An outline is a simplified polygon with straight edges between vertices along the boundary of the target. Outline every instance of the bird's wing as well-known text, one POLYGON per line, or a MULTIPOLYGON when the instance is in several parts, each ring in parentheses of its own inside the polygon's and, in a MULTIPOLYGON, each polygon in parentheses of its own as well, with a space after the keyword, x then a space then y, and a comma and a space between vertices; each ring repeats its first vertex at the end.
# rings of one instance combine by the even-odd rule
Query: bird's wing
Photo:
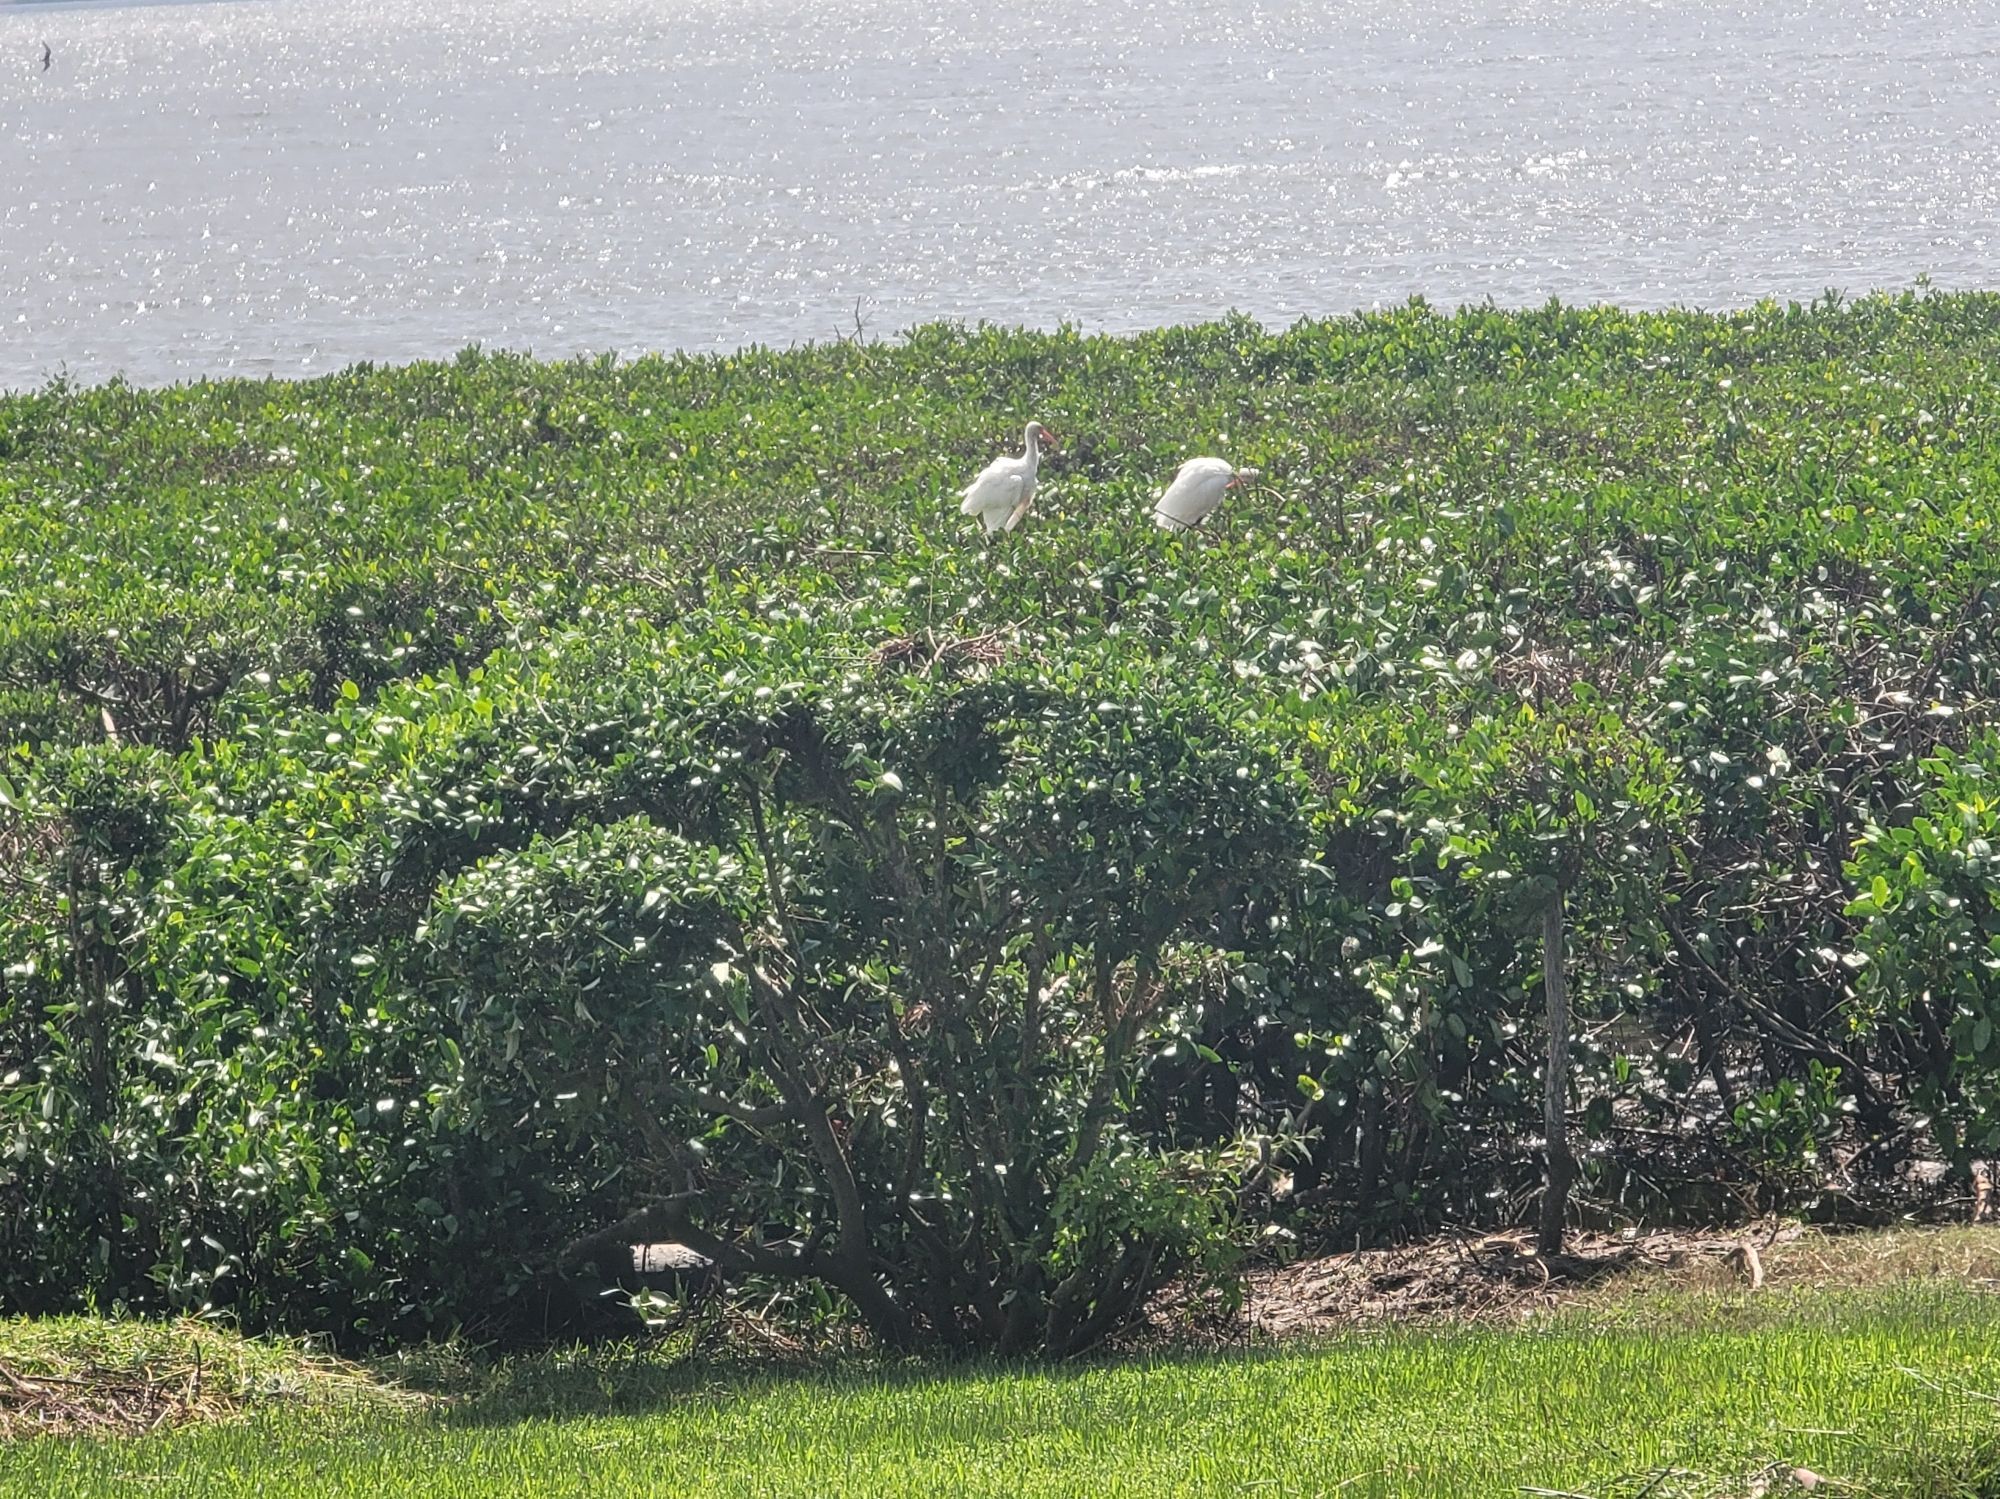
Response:
POLYGON ((991 509, 1010 507, 1017 502, 1024 477, 1016 460, 1001 458, 992 462, 962 491, 963 499, 960 509, 962 514, 976 514, 991 509))
POLYGON ((1155 517, 1180 529, 1197 524, 1216 508, 1231 472, 1226 465, 1210 460, 1191 460, 1181 468, 1173 481, 1154 503, 1155 517))
POLYGON ((967 491, 998 481, 1014 477, 1020 471, 1020 459, 1004 455, 991 460, 967 486, 967 491))
POLYGON ((1035 488, 1027 483, 1024 476, 1016 483, 1017 497, 1007 515, 1003 529, 1011 531, 1025 515, 1035 492, 1035 488))
POLYGON ((1025 475, 1016 474, 995 485, 987 504, 979 513, 986 531, 1012 529, 1026 508, 1026 502, 1032 492, 1026 484, 1025 475))

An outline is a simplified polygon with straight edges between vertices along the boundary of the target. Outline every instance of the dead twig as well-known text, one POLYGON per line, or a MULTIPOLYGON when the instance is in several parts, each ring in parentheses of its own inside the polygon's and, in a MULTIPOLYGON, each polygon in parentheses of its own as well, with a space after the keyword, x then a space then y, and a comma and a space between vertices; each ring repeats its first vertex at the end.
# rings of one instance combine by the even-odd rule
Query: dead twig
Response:
POLYGON ((1765 1277, 1760 1255, 1754 1244, 1746 1240, 1728 1253, 1727 1257, 1733 1265, 1741 1271, 1749 1281, 1752 1292, 1762 1288, 1765 1277))
POLYGON ((1009 637, 999 629, 968 637, 941 636, 927 629, 915 635, 894 638, 878 645, 867 657, 869 664, 879 671, 895 667, 918 669, 923 676, 931 676, 941 668, 962 667, 989 668, 1004 660, 1010 647, 1009 637))

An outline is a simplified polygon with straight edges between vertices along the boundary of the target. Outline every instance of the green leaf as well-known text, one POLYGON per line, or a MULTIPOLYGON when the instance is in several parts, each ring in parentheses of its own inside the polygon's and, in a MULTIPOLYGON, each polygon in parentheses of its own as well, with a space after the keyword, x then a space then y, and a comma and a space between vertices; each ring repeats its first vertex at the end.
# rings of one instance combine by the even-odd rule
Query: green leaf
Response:
POLYGON ((718 962, 712 966, 712 971, 733 1014, 740 1024, 747 1026, 750 1020, 747 982, 727 962, 718 962))

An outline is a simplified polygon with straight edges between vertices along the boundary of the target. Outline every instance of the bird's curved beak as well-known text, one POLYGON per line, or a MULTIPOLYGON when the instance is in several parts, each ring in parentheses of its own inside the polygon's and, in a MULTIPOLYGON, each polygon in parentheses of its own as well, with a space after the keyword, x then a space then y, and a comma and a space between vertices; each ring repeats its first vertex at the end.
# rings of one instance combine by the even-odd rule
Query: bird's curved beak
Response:
POLYGON ((1052 450, 1059 450, 1060 445, 1055 435, 1044 426, 1040 431, 1042 442, 1052 450))

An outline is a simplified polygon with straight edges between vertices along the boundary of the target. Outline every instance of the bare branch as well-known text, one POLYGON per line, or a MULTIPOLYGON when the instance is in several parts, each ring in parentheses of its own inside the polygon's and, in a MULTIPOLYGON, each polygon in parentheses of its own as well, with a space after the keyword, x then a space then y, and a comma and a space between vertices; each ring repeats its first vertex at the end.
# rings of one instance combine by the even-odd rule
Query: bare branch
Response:
POLYGON ((692 1222, 689 1216, 698 1194, 682 1193, 650 1202, 603 1229, 579 1238, 567 1245, 556 1263, 558 1271, 568 1274, 596 1260, 604 1251, 669 1238, 711 1259, 726 1272, 804 1276, 814 1273, 808 1258, 801 1249, 783 1249, 722 1239, 692 1222))
POLYGON ((729 1118, 752 1128, 765 1129, 797 1118, 797 1111, 789 1101, 781 1101, 764 1105, 751 1105, 706 1088, 674 1085, 673 1091, 697 1107, 729 1118))

